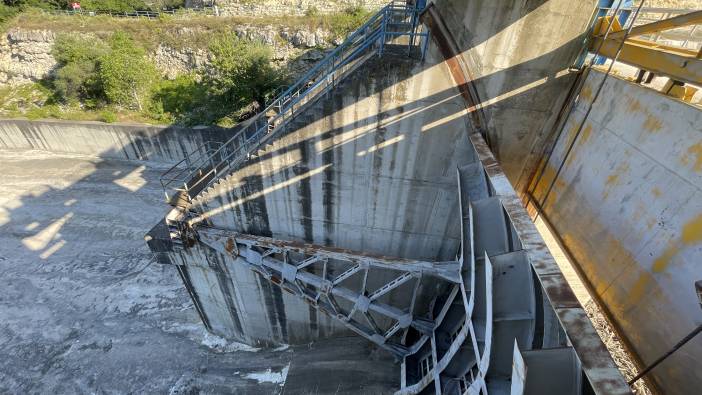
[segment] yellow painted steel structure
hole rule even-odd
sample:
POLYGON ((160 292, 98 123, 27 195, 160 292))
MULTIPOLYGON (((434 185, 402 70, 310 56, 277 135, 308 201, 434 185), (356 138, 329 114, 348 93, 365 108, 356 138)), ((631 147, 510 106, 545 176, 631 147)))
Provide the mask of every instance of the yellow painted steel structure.
MULTIPOLYGON (((693 12, 658 21, 643 25, 633 27, 627 37, 633 37, 641 35, 653 33, 691 25, 702 24, 702 10, 693 12)), ((625 30, 621 30, 610 33, 609 37, 615 39, 619 39, 623 38, 625 34, 625 30)))
MULTIPOLYGON (((611 33, 605 38, 600 29, 595 29, 590 41, 589 50, 594 52, 599 50, 598 54, 610 58, 617 57, 618 61, 658 74, 667 76, 675 80, 696 85, 702 86, 702 52, 665 45, 648 40, 632 38, 630 37, 697 24, 702 24, 702 10, 632 28, 629 36, 625 39, 625 33, 616 22, 613 26, 615 31, 611 33), (621 46, 621 50, 618 56, 616 55, 621 46)), ((598 22, 598 26, 606 26, 608 17, 602 17, 598 22)))

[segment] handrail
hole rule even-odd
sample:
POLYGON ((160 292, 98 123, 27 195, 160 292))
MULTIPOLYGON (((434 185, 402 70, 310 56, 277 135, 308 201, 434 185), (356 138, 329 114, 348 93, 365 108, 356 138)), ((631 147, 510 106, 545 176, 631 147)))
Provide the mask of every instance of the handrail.
POLYGON ((118 18, 123 18, 127 17, 134 18, 140 18, 157 19, 164 15, 175 15, 200 14, 210 16, 217 16, 216 12, 213 7, 202 7, 198 8, 191 8, 176 10, 177 9, 152 11, 153 10, 140 10, 117 12, 119 11, 97 10, 92 10, 78 9, 74 10, 62 9, 42 9, 42 12, 52 15, 81 16, 91 17, 98 16, 108 16, 118 18))
POLYGON ((191 199, 190 191, 197 193, 208 186, 200 184, 214 182, 218 173, 249 158, 253 151, 295 116, 295 111, 329 89, 338 82, 335 74, 361 57, 364 52, 370 48, 381 55, 386 40, 405 35, 410 36, 409 50, 414 46, 414 37, 428 37, 426 32, 417 32, 417 15, 420 10, 412 6, 391 2, 372 16, 359 28, 346 38, 344 42, 328 54, 294 83, 281 93, 242 128, 215 150, 198 148, 191 154, 196 157, 191 160, 190 155, 163 174, 160 181, 169 200, 168 189, 186 192, 191 199), (387 29, 387 25, 411 26, 404 31, 387 29), (176 182, 182 182, 183 188, 172 186, 176 182), (174 178, 172 174, 176 167, 180 169, 174 178), (411 18, 409 24, 406 18, 411 18), (399 15, 400 21, 395 20, 399 15), (185 161, 186 167, 182 168, 185 161))

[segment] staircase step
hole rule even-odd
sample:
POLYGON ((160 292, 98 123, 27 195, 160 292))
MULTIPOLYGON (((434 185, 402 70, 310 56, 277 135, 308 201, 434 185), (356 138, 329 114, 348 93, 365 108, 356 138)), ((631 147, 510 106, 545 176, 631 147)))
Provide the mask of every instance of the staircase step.
MULTIPOLYGON (((206 167, 197 170, 198 176, 188 182, 191 187, 189 191, 172 197, 168 203, 175 207, 185 208, 209 196, 211 185, 216 185, 230 176, 233 171, 248 160, 256 159, 275 148, 271 141, 273 133, 287 132, 291 129, 297 130, 307 126, 323 117, 325 112, 325 97, 330 97, 337 88, 342 88, 351 82, 346 78, 371 56, 357 55, 353 59, 346 57, 340 61, 349 63, 350 67, 333 71, 332 74, 314 76, 310 79, 296 82, 302 89, 290 95, 282 96, 284 89, 277 92, 277 97, 269 103, 277 103, 270 109, 260 114, 247 125, 243 132, 249 139, 264 128, 258 141, 250 141, 246 151, 254 153, 245 156, 235 156, 227 161, 216 165, 217 174, 206 167), (301 97, 299 94, 315 83, 331 76, 335 78, 334 86, 322 93, 320 89, 313 89, 301 97), (271 122, 270 118, 282 114, 290 115, 294 111, 293 118, 271 122), (292 103, 299 98, 297 105, 292 103)), ((386 13, 385 9, 372 17, 375 23, 383 22, 390 27, 390 31, 409 33, 412 26, 409 18, 415 16, 412 10, 386 13)), ((348 38, 343 45, 356 49, 368 43, 369 36, 358 35, 348 38)), ((332 59, 329 53, 321 62, 338 62, 340 59, 332 59)), ((355 50, 341 56, 346 56, 350 53, 359 54, 355 50)), ((386 48, 390 49, 394 46, 387 43, 386 48)), ((374 43, 370 50, 377 48, 374 43)))

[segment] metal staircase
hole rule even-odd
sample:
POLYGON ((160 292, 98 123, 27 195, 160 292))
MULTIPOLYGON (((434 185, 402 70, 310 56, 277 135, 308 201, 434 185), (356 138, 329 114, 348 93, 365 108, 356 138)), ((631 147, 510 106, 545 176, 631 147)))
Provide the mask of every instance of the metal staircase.
POLYGON ((185 155, 184 159, 163 173, 160 179, 168 203, 174 207, 186 208, 198 194, 214 182, 248 160, 272 138, 286 129, 287 125, 311 103, 338 84, 341 80, 374 55, 382 55, 388 45, 405 47, 409 56, 424 56, 428 40, 428 33, 418 21, 420 9, 408 4, 393 1, 375 14, 362 26, 355 31, 341 44, 293 84, 282 92, 256 116, 244 124, 229 140, 222 144, 208 143, 185 155))

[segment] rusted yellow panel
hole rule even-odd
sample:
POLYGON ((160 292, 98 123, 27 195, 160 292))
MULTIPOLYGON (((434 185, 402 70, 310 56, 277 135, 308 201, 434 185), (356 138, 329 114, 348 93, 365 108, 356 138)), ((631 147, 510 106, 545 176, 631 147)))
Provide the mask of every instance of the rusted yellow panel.
POLYGON ((694 156, 695 158, 695 162, 693 167, 696 172, 702 172, 702 143, 698 143, 693 145, 688 148, 687 152, 690 156, 694 156))
POLYGON ((686 85, 675 85, 673 79, 670 79, 664 86, 660 91, 670 96, 682 100, 686 102, 691 102, 693 97, 698 90, 698 89, 692 86, 686 85))

